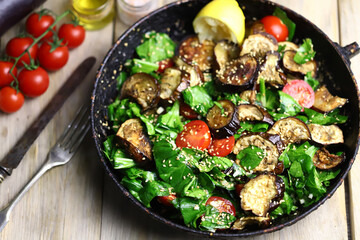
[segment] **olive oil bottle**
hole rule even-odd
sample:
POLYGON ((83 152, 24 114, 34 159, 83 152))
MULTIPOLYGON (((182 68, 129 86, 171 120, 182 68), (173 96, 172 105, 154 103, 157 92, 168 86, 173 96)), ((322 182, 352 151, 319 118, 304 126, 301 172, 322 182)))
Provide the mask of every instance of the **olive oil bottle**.
POLYGON ((77 17, 79 18, 80 24, 84 26, 88 30, 94 30, 99 29, 106 26, 110 22, 111 22, 115 15, 114 0, 71 0, 72 10, 77 17))

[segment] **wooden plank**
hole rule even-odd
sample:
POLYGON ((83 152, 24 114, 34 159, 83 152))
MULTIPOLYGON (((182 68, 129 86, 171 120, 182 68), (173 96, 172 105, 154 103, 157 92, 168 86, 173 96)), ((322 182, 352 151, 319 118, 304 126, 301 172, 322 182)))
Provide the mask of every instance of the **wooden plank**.
MULTIPOLYGON (((162 224, 155 221, 137 208, 130 201, 120 194, 116 186, 109 177, 105 177, 104 203, 103 210, 102 239, 198 239, 197 237, 185 233, 178 230, 169 228, 162 224)), ((344 188, 342 185, 336 192, 334 196, 318 209, 304 219, 293 225, 277 232, 248 239, 347 239, 347 232, 344 188)), ((329 1, 325 0, 314 1, 310 0, 299 1, 295 0, 278 0, 277 2, 284 5, 308 18, 324 31, 333 41, 338 41, 338 22, 337 1, 333 0, 329 1), (321 9, 321 14, 318 10, 321 9)), ((122 33, 126 26, 117 21, 115 34, 116 38, 122 33)))
MULTIPOLYGON (((355 41, 360 42, 360 31, 357 26, 359 26, 360 22, 360 17, 358 12, 360 9, 360 2, 356 0, 340 0, 339 3, 340 25, 340 42, 342 46, 349 44, 355 41)), ((359 153, 349 175, 350 201, 351 221, 352 225, 352 239, 360 239, 360 208, 359 204, 360 198, 360 194, 359 190, 360 186, 360 175, 358 174, 360 170, 360 164, 359 153)), ((351 59, 351 68, 359 85, 360 75, 360 57, 358 56, 351 59)))
MULTIPOLYGON (((44 175, 24 197, 15 208, 11 216, 10 222, 0 234, 0 239, 99 239, 101 222, 102 184, 102 174, 101 167, 96 154, 92 139, 89 134, 84 144, 68 165, 55 169, 44 175)), ((39 113, 79 63, 88 56, 93 55, 97 57, 97 63, 83 82, 69 99, 33 145, 19 166, 7 180, 0 186, 0 207, 4 206, 34 174, 43 162, 48 151, 62 132, 65 126, 69 123, 78 107, 84 103, 90 101, 90 96, 97 69, 112 43, 113 23, 101 30, 92 32, 87 31, 85 42, 79 48, 71 50, 69 61, 63 69, 50 74, 50 87, 43 96, 33 99, 27 99, 25 104, 19 112, 8 115, 0 114, 1 127, 0 132, 1 149, 0 154, 5 155, 27 127, 39 113)), ((61 13, 68 8, 68 1, 47 1, 44 6, 53 10, 57 13, 61 13)), ((20 25, 17 25, 2 38, 2 46, 18 31, 20 25)))

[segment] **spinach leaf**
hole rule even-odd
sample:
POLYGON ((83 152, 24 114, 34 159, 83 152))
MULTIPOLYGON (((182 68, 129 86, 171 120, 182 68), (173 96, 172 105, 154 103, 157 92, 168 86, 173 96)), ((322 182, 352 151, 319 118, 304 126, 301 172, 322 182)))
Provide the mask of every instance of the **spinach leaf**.
POLYGON ((288 192, 284 192, 283 202, 272 212, 269 214, 273 217, 281 216, 284 215, 288 215, 292 212, 298 209, 298 207, 293 204, 295 204, 293 199, 288 192))
POLYGON ((288 18, 286 12, 277 7, 276 8, 273 14, 273 15, 277 17, 287 26, 289 34, 288 35, 287 41, 292 41, 295 32, 296 26, 296 25, 293 21, 288 18))
POLYGON ((341 115, 339 114, 340 110, 339 109, 335 109, 335 110, 329 113, 325 114, 323 114, 311 109, 306 108, 305 107, 304 112, 307 116, 309 118, 309 122, 312 123, 323 125, 336 124, 341 124, 346 122, 348 118, 347 116, 341 115))
POLYGON ((171 194, 171 190, 170 192, 171 187, 170 185, 164 182, 160 181, 152 180, 154 181, 149 181, 145 182, 143 188, 139 190, 139 192, 138 193, 142 203, 147 207, 150 207, 150 203, 152 199, 158 196, 167 196, 171 194))
POLYGON ((138 192, 143 188, 142 181, 143 180, 135 179, 131 179, 126 176, 124 176, 121 181, 121 183, 125 188, 129 190, 129 191, 135 198, 141 202, 143 201, 141 199, 138 192))
POLYGON ((143 43, 137 47, 136 48, 136 53, 142 58, 149 62, 154 63, 168 58, 172 58, 174 56, 175 50, 176 45, 175 44, 167 34, 163 33, 158 33, 154 31, 153 31, 146 33, 143 38, 143 43))
POLYGON ((303 64, 313 59, 316 53, 313 49, 313 47, 312 40, 309 38, 307 38, 303 40, 303 44, 301 45, 297 51, 297 52, 294 57, 294 61, 299 64, 303 64))
POLYGON ((230 159, 223 157, 212 156, 211 158, 210 156, 203 159, 203 160, 199 162, 198 167, 201 173, 202 172, 209 172, 215 168, 215 167, 221 170, 225 170, 229 168, 233 165, 233 163, 230 159))
POLYGON ((196 199, 194 198, 184 197, 179 199, 180 210, 184 220, 185 225, 195 228, 197 228, 197 219, 202 216, 205 212, 206 211, 205 202, 204 200, 196 199))
POLYGON ((128 59, 124 65, 124 66, 130 70, 130 74, 132 75, 136 73, 142 72, 145 73, 149 73, 149 74, 157 70, 158 68, 158 64, 135 58, 136 59, 129 60, 128 59))
POLYGON ((302 108, 301 106, 294 98, 287 94, 281 91, 279 91, 280 101, 280 111, 278 112, 286 114, 289 116, 294 116, 299 113, 301 112, 302 108))
POLYGON ((123 84, 126 80, 128 76, 128 75, 125 71, 121 71, 119 75, 116 79, 117 83, 117 87, 118 91, 120 91, 123 84))
POLYGON ((266 87, 264 79, 260 79, 260 90, 258 94, 256 96, 257 101, 259 101, 263 107, 269 110, 274 110, 278 108, 279 104, 279 96, 277 92, 266 88, 266 87))
POLYGON ((240 127, 236 134, 234 135, 235 139, 238 139, 244 131, 255 132, 266 132, 268 129, 269 128, 269 124, 264 122, 253 123, 246 121, 242 122, 240 122, 240 127))
POLYGON ((259 165, 261 161, 265 156, 264 151, 258 147, 252 145, 242 150, 237 154, 236 158, 240 160, 240 164, 245 170, 249 171, 255 168, 259 165))
POLYGON ((207 204, 205 214, 202 218, 199 227, 202 230, 213 232, 215 232, 217 228, 218 229, 225 229, 230 228, 232 224, 236 219, 236 217, 226 212, 219 212, 219 210, 207 204))
POLYGON ((213 107, 214 103, 211 96, 207 93, 206 89, 202 86, 192 86, 194 87, 189 87, 185 90, 182 93, 184 98, 184 102, 189 105, 192 109, 202 116, 206 116, 207 113, 210 108, 213 107))
POLYGON ((308 83, 312 88, 315 91, 319 85, 320 84, 318 80, 317 80, 311 76, 311 72, 307 72, 304 78, 304 81, 308 83))
POLYGON ((179 132, 181 132, 183 129, 183 124, 180 117, 180 106, 179 101, 176 101, 166 114, 160 115, 157 121, 157 122, 165 125, 173 129, 175 129, 179 132))
POLYGON ((118 148, 115 152, 113 156, 112 157, 113 161, 112 161, 114 169, 119 169, 130 168, 136 165, 133 159, 132 159, 122 150, 118 148))
POLYGON ((245 103, 249 103, 249 102, 242 99, 238 93, 224 93, 222 94, 224 95, 217 100, 224 99, 229 100, 234 104, 237 106, 238 105, 245 103))

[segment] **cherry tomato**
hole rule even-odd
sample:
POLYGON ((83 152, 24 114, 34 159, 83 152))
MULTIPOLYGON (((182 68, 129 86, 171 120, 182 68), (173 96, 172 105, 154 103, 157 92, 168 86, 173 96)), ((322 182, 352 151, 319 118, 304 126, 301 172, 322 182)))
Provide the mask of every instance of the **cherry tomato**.
POLYGON ((195 120, 190 122, 185 125, 183 131, 179 133, 176 139, 176 143, 177 147, 182 148, 195 148, 200 150, 204 150, 207 149, 211 142, 211 136, 210 131, 207 125, 204 121, 199 120, 195 120))
POLYGON ((236 210, 234 206, 231 201, 226 199, 222 197, 214 196, 212 196, 207 200, 206 205, 210 205, 217 209, 218 209, 219 213, 224 212, 234 215, 232 216, 236 216, 236 210))
POLYGON ((68 47, 64 45, 61 45, 57 47, 52 51, 51 50, 51 46, 48 42, 44 42, 40 47, 38 53, 38 59, 40 63, 41 66, 48 70, 52 71, 57 70, 61 68, 67 63, 69 56, 69 54, 68 47))
POLYGON ((5 86, 4 88, 0 89, 0 110, 6 113, 10 113, 18 111, 22 106, 24 103, 24 96, 21 92, 17 92, 17 90, 9 86, 5 86))
POLYGON ((301 106, 307 108, 311 108, 314 103, 315 99, 315 94, 311 86, 306 82, 302 80, 293 80, 288 82, 284 87, 282 91, 293 97, 301 106))
POLYGON ((180 114, 184 117, 188 119, 197 119, 199 115, 200 114, 198 114, 192 109, 191 108, 189 105, 183 102, 181 102, 180 105, 180 114))
POLYGON ((85 31, 84 27, 80 25, 76 25, 68 23, 68 24, 62 24, 58 32, 58 36, 60 39, 64 39, 64 43, 67 44, 68 48, 75 48, 81 45, 83 42, 85 38, 85 31))
POLYGON ((33 70, 29 70, 25 68, 20 72, 18 78, 19 84, 19 88, 26 96, 31 97, 36 97, 41 95, 48 89, 49 83, 49 78, 48 74, 43 68, 39 67, 33 70))
POLYGON ((230 154, 235 144, 235 140, 234 136, 230 136, 230 137, 222 139, 212 139, 212 141, 209 147, 208 151, 211 156, 215 156, 224 157, 230 154))
MULTIPOLYGON (((36 38, 43 34, 46 31, 49 26, 53 24, 55 20, 52 16, 47 14, 41 15, 38 13, 33 13, 27 18, 26 23, 26 31, 36 38)), ((54 32, 50 31, 43 37, 43 39, 52 37, 53 33, 54 32)), ((53 29, 55 30, 55 26, 53 29)))
POLYGON ((163 61, 158 62, 159 67, 157 71, 159 73, 163 73, 165 69, 169 68, 170 67, 174 66, 174 64, 173 60, 169 58, 170 59, 161 60, 163 61))
POLYGON ((158 196, 157 199, 159 202, 165 206, 167 206, 172 207, 173 205, 172 201, 176 199, 176 195, 172 194, 168 196, 158 196))
MULTIPOLYGON (((30 37, 23 37, 25 38, 19 37, 15 37, 8 42, 6 46, 6 53, 7 55, 15 58, 19 56, 33 43, 33 39, 30 37)), ((28 53, 25 53, 19 60, 17 64, 17 66, 23 66, 23 62, 27 63, 25 64, 30 64, 30 58, 28 53)), ((38 45, 36 44, 30 48, 29 51, 30 55, 32 59, 35 59, 37 55, 38 45)))
POLYGON ((284 41, 287 39, 288 35, 288 29, 287 27, 278 17, 269 15, 265 17, 260 20, 264 25, 264 28, 266 32, 272 35, 276 38, 278 42, 284 41))
POLYGON ((236 192, 239 197, 241 192, 241 191, 243 188, 245 184, 243 183, 239 183, 235 185, 235 192, 236 192))
MULTIPOLYGON (((14 79, 10 72, 11 69, 14 64, 11 62, 4 61, 0 61, 0 87, 4 87, 5 86, 10 85, 10 84, 14 79)), ((15 66, 12 72, 15 77, 17 76, 17 69, 15 66)))

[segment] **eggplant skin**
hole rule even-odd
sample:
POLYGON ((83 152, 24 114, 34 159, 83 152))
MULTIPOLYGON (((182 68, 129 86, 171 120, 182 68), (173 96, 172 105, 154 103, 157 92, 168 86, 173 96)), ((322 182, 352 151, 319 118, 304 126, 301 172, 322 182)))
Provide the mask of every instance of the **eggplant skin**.
POLYGON ((332 169, 336 167, 340 164, 345 160, 345 154, 340 155, 340 156, 333 154, 332 154, 324 147, 323 147, 316 152, 313 158, 313 162, 316 168, 323 170, 327 170, 332 169))
POLYGON ((259 64, 258 64, 257 60, 249 55, 245 55, 237 59, 231 61, 226 64, 225 67, 217 71, 216 72, 215 82, 225 91, 232 92, 239 92, 252 88, 257 78, 259 64))
POLYGON ((280 135, 281 138, 285 145, 287 145, 291 143, 299 143, 302 141, 310 140, 311 138, 311 134, 309 129, 307 125, 301 120, 297 118, 293 117, 289 117, 276 121, 272 128, 267 131, 267 133, 280 135))
POLYGON ((311 77, 316 77, 318 66, 317 67, 317 62, 314 60, 309 61, 303 64, 299 64, 294 61, 294 56, 296 55, 296 51, 290 50, 286 51, 285 50, 282 61, 283 69, 288 73, 293 75, 297 77, 301 77, 305 76, 308 72, 311 72, 311 77))
POLYGON ((344 143, 344 139, 342 130, 336 125, 326 125, 312 124, 308 124, 308 127, 311 133, 311 137, 314 142, 324 145, 326 145, 344 143))
POLYGON ((133 119, 129 119, 124 122, 120 127, 116 135, 118 141, 121 146, 129 153, 136 163, 140 166, 146 166, 153 160, 151 143, 143 127, 140 119, 134 118, 133 119))
POLYGON ((215 105, 210 109, 206 117, 207 124, 213 136, 218 139, 229 137, 234 135, 240 127, 240 123, 238 118, 237 109, 235 105, 231 101, 227 100, 221 100, 217 103, 220 103, 223 109, 224 113, 222 115, 222 111, 219 106, 215 105))
POLYGON ((284 195, 285 189, 285 185, 283 179, 273 174, 265 173, 257 176, 246 183, 240 193, 241 208, 246 211, 250 211, 257 216, 264 217, 270 212, 279 206, 284 195))
POLYGON ((274 123, 273 119, 269 113, 264 109, 254 104, 242 104, 238 106, 238 117, 240 121, 262 121, 270 124, 271 125, 275 124, 274 123))
POLYGON ((225 40, 219 42, 215 45, 214 52, 215 61, 214 62, 214 69, 217 70, 221 69, 225 67, 226 63, 239 57, 240 49, 238 45, 225 40))
POLYGON ((258 59, 263 59, 268 51, 277 51, 278 49, 278 43, 276 39, 271 35, 265 32, 259 32, 259 33, 251 35, 247 38, 244 41, 240 55, 241 56, 248 54, 258 59))
POLYGON ((312 108, 318 111, 325 113, 330 112, 336 109, 341 107, 345 104, 347 103, 347 99, 336 96, 333 96, 324 85, 315 91, 315 100, 314 104, 312 108))
POLYGON ((120 95, 121 98, 125 98, 128 97, 134 99, 141 106, 143 110, 147 110, 157 105, 159 101, 160 87, 156 79, 150 75, 145 73, 135 73, 126 80, 123 84, 120 95))
POLYGON ((247 147, 254 146, 258 147, 264 151, 265 157, 261 161, 259 165, 251 170, 254 172, 274 172, 278 163, 278 159, 282 151, 282 144, 278 145, 279 140, 281 142, 280 138, 273 135, 268 134, 264 133, 252 133, 245 135, 241 136, 236 142, 233 149, 233 154, 237 154, 247 147))
POLYGON ((279 52, 275 51, 270 51, 266 53, 265 60, 261 65, 260 68, 257 81, 258 85, 260 83, 260 79, 262 79, 267 83, 268 83, 276 88, 278 88, 283 87, 286 83, 286 75, 281 72, 279 72, 280 69, 279 64, 281 57, 279 52))

